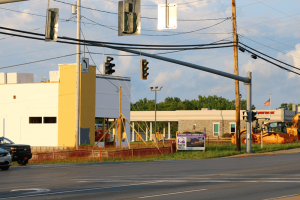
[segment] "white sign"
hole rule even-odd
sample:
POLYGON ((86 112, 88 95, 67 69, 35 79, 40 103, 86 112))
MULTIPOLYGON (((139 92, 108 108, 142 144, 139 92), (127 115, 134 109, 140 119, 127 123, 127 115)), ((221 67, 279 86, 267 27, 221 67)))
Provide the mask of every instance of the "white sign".
POLYGON ((82 58, 82 63, 81 61, 82 65, 82 73, 89 73, 89 59, 87 58, 82 58))
POLYGON ((176 29, 177 27, 177 4, 175 3, 171 3, 173 4, 167 4, 167 9, 166 8, 166 4, 159 4, 158 7, 158 29, 176 29), (166 15, 166 10, 167 10, 167 14, 166 15))
POLYGON ((205 134, 203 133, 177 133, 176 136, 177 149, 180 150, 205 150, 205 134))

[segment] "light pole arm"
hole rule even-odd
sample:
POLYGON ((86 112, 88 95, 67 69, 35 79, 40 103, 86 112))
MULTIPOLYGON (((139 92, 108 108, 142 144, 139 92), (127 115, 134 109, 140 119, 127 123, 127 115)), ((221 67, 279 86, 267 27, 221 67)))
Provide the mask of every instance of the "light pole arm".
POLYGON ((23 1, 28 1, 26 0, 0 0, 0 4, 11 3, 23 1))

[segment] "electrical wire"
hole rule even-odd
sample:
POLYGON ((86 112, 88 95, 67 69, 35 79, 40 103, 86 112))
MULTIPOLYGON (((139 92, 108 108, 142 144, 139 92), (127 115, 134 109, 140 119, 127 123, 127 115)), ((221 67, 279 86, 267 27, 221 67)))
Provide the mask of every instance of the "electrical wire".
POLYGON ((78 53, 75 53, 66 55, 63 56, 55 57, 47 59, 40 60, 36 61, 32 61, 32 62, 25 63, 14 65, 2 67, 0 67, 0 69, 2 69, 14 67, 25 65, 30 64, 41 62, 55 59, 66 57, 72 56, 77 54, 78 53))
MULTIPOLYGON (((223 45, 232 44, 232 42, 227 42, 219 43, 213 42, 215 43, 204 44, 186 45, 149 45, 137 44, 115 43, 98 41, 84 40, 79 40, 74 38, 64 37, 57 37, 60 39, 71 40, 75 41, 84 42, 90 44, 90 43, 102 45, 107 44, 121 46, 131 46, 150 47, 166 47, 164 48, 171 47, 179 47, 177 48, 186 47, 201 47, 210 46, 223 45)), ((20 33, 24 33, 33 35, 40 36, 44 37, 45 35, 43 34, 20 30, 4 27, 0 26, 0 30, 1 29, 18 32, 20 33)), ((1 32, 1 33, 9 35, 9 33, 1 32)), ((14 35, 13 33, 12 35, 14 35)))
MULTIPOLYGON (((280 52, 284 54, 289 54, 287 53, 286 53, 277 49, 271 47, 258 42, 251 39, 245 36, 238 34, 241 36, 247 39, 256 43, 264 46, 273 50, 280 52)), ((278 44, 283 45, 294 48, 294 47, 288 45, 284 43, 279 42, 269 38, 255 33, 256 35, 267 38, 268 39, 277 43, 278 44)), ((296 58, 300 59, 300 57, 295 56, 291 55, 289 56, 293 56, 291 57, 296 58)))
POLYGON ((286 63, 274 58, 263 53, 248 46, 240 42, 238 43, 241 44, 245 47, 257 52, 258 53, 274 60, 281 63, 293 68, 298 69, 296 70, 300 70, 300 69, 291 65, 286 63))
MULTIPOLYGON (((162 36, 173 36, 185 34, 193 33, 203 30, 211 28, 220 24, 230 19, 231 19, 231 17, 227 17, 229 18, 226 18, 222 21, 213 25, 203 28, 192 31, 182 32, 178 32, 173 34, 157 35, 145 34, 141 34, 139 35, 148 36, 153 36, 157 37, 162 36)), ((94 21, 83 16, 82 17, 88 20, 89 21, 106 28, 116 31, 119 31, 116 29, 111 27, 115 27, 113 26, 109 26, 98 23, 94 21)), ((227 33, 199 33, 202 34, 229 34, 227 33)), ((164 32, 163 30, 162 32, 164 32)), ((170 30, 169 32, 171 32, 170 30)))
POLYGON ((296 72, 281 66, 273 62, 268 60, 265 58, 254 53, 247 49, 244 50, 252 54, 253 55, 257 56, 257 57, 262 59, 263 60, 272 64, 280 68, 290 72, 294 73, 298 75, 300 75, 300 73, 298 73, 296 72))

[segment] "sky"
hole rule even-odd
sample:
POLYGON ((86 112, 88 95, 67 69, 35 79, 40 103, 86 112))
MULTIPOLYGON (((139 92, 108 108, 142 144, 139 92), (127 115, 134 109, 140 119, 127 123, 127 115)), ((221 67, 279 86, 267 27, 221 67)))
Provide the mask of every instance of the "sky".
MULTIPOLYGON (((118 25, 118 18, 116 14, 105 13, 100 11, 118 12, 118 0, 81 0, 82 8, 82 23, 81 27, 84 38, 91 40, 120 43, 149 44, 179 44, 205 44, 217 41, 232 41, 232 19, 224 20, 232 15, 231 0, 169 0, 168 3, 177 3, 177 9, 178 19, 192 21, 178 21, 177 29, 157 30, 157 19, 141 19, 141 35, 119 37, 116 29, 118 25), (107 28, 109 25, 112 29, 107 28)), ((157 101, 161 102, 167 97, 177 97, 183 100, 197 99, 199 95, 205 96, 216 95, 231 100, 235 98, 235 87, 234 80, 194 69, 150 58, 141 57, 148 60, 149 73, 148 80, 141 80, 140 75, 140 57, 106 48, 104 54, 113 54, 116 72, 116 76, 131 77, 131 103, 143 98, 154 99, 154 92, 151 92, 150 87, 163 86, 162 90, 157 93, 157 101)), ((236 0, 237 12, 237 30, 241 42, 272 57, 299 68, 300 64, 300 14, 299 9, 300 1, 294 0, 236 0)), ((40 82, 43 77, 49 78, 49 71, 58 70, 58 64, 71 63, 76 63, 76 56, 71 56, 35 63, 1 69, 5 67, 72 54, 76 52, 76 46, 60 43, 39 41, 2 35, 0 37, 0 57, 1 61, 0 72, 34 73, 35 82, 40 82)), ((245 77, 248 71, 252 72, 252 103, 258 109, 269 109, 269 107, 263 108, 263 104, 271 97, 271 109, 277 108, 283 103, 293 103, 298 104, 300 98, 299 75, 289 72, 260 59, 253 59, 249 53, 238 51, 239 75, 245 77)), ((48 2, 44 0, 31 0, 27 1, 0 5, 1 26, 44 34, 46 21, 45 17, 48 2)), ((234 64, 233 47, 228 48, 188 51, 162 55, 167 57, 234 74, 234 64)), ((59 20, 58 36, 76 37, 76 16, 71 14, 71 4, 75 4, 75 0, 62 0, 58 2, 50 0, 50 8, 59 8, 59 20)), ((157 18, 157 5, 165 3, 165 0, 141 0, 141 17, 157 18)), ((90 59, 90 64, 95 65, 99 68, 98 74, 102 72, 103 55, 103 47, 89 47, 84 55, 90 59), (96 54, 88 55, 88 51, 96 54)), ((240 91, 242 99, 246 99, 246 85, 240 82, 240 91)), ((161 53, 165 51, 144 51, 148 53, 161 53)), ((288 69, 292 68, 282 65, 288 69)))

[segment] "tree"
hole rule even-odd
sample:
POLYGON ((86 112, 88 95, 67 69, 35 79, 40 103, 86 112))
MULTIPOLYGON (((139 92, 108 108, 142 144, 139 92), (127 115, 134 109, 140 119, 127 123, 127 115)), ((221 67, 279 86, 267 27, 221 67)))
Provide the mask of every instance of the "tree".
MULTIPOLYGON (((284 108, 286 110, 292 110, 292 105, 294 104, 290 103, 282 103, 280 107, 278 108, 284 108)), ((299 104, 298 103, 298 105, 299 105, 299 104)))

